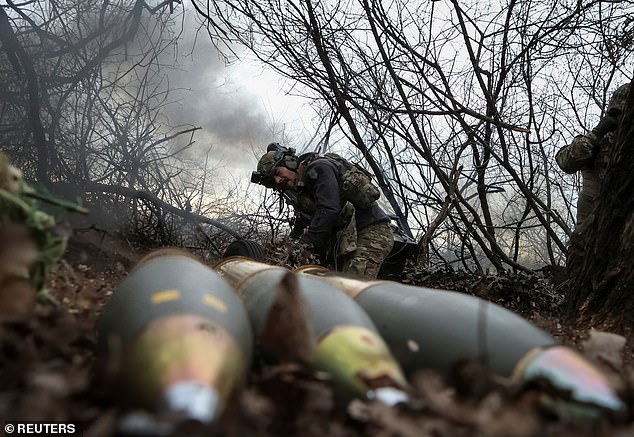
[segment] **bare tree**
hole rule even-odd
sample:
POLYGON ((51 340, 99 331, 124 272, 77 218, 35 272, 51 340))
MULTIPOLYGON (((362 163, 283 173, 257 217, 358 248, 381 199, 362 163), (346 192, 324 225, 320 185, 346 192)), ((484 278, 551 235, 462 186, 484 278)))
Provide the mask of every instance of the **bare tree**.
POLYGON ((125 57, 140 29, 146 30, 144 13, 157 15, 168 9, 175 2, 164 1, 151 5, 142 0, 112 3, 108 2, 28 1, 17 4, 9 0, 1 11, 3 53, 9 61, 3 71, 4 80, 13 88, 16 104, 12 105, 14 123, 9 130, 18 137, 18 141, 7 142, 15 160, 28 170, 34 165, 31 175, 43 184, 66 177, 77 168, 69 167, 66 161, 75 155, 64 149, 65 143, 57 144, 59 130, 72 125, 73 129, 80 130, 87 125, 77 125, 78 119, 70 119, 69 114, 76 114, 84 108, 98 110, 94 96, 97 90, 106 86, 100 73, 103 64, 125 57), (32 155, 26 147, 31 145, 36 153, 32 155))
POLYGON ((632 26, 633 2, 545 3, 512 0, 495 5, 472 2, 427 2, 363 0, 348 2, 226 0, 210 6, 194 0, 200 10, 216 21, 210 23, 249 47, 262 62, 303 86, 297 88, 313 101, 320 118, 334 121, 324 138, 340 135, 350 140, 348 154, 365 160, 394 208, 419 228, 422 253, 442 257, 444 252, 459 252, 467 269, 526 269, 539 263, 560 263, 572 225, 569 209, 574 203, 574 184, 562 179, 562 175, 552 164, 555 151, 577 132, 588 128, 599 119, 596 113, 606 96, 627 73, 622 68, 632 60, 631 43, 624 37, 632 26))
POLYGON ((170 51, 174 52, 179 36, 178 22, 184 10, 176 10, 177 0, 66 1, 62 0, 14 2, 9 0, 0 9, 0 56, 4 61, 1 67, 0 132, 3 148, 23 170, 28 178, 72 198, 83 197, 83 201, 92 202, 93 216, 103 222, 104 218, 119 218, 118 226, 125 224, 128 232, 144 235, 158 244, 172 243, 188 219, 198 223, 205 220, 187 214, 179 215, 174 208, 186 210, 188 204, 197 204, 199 213, 209 185, 209 168, 197 162, 184 160, 182 152, 193 145, 195 132, 200 128, 188 125, 174 127, 165 116, 165 110, 172 101, 168 78, 170 51))

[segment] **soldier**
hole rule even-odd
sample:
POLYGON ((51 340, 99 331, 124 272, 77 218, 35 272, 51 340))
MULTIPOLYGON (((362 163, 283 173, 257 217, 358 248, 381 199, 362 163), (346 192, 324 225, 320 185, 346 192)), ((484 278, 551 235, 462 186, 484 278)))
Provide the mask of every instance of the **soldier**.
POLYGON ((581 224, 592 211, 600 193, 601 184, 605 176, 609 159, 610 151, 615 139, 616 130, 620 122, 629 88, 629 83, 619 87, 614 93, 608 106, 606 114, 596 127, 588 134, 575 137, 572 143, 560 149, 556 155, 556 161, 562 170, 570 174, 581 171, 583 182, 577 205, 577 227, 581 224))
POLYGON ((571 237, 567 255, 567 269, 569 276, 574 276, 579 268, 583 258, 584 246, 590 231, 587 218, 593 211, 598 201, 602 183, 606 175, 611 151, 616 139, 616 131, 621 121, 624 108, 630 85, 626 84, 619 87, 614 93, 608 105, 606 114, 592 131, 585 135, 580 135, 574 138, 572 143, 559 150, 555 158, 561 169, 567 173, 572 174, 578 171, 582 171, 582 187, 577 204, 577 224, 571 237))
POLYGON ((383 261, 390 252, 394 244, 389 218, 377 203, 378 189, 365 180, 359 169, 334 154, 320 155, 309 153, 297 157, 292 149, 286 149, 273 142, 259 161, 257 168, 259 173, 273 179, 275 188, 292 192, 298 197, 295 206, 297 219, 290 237, 298 237, 302 252, 316 256, 322 263, 333 262, 337 270, 357 276, 376 278, 383 261))

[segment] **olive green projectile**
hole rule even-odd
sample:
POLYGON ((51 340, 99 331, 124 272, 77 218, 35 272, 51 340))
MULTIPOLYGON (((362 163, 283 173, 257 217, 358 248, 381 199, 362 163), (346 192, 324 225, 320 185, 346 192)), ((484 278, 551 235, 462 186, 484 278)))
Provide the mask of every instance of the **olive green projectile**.
POLYGON ((324 269, 306 267, 300 271, 319 275, 319 279, 338 288, 353 298, 367 313, 407 374, 423 368, 432 369, 442 374, 447 374, 455 363, 463 359, 483 359, 494 373, 507 377, 511 376, 516 365, 525 354, 534 348, 555 344, 555 339, 526 320, 501 306, 476 297, 456 292, 412 286, 389 281, 363 281, 332 275, 324 275, 324 269))
POLYGON ((336 394, 343 398, 364 397, 374 388, 373 384, 380 380, 389 381, 396 387, 406 387, 406 382, 399 365, 395 360, 367 314, 349 297, 337 289, 316 278, 306 275, 299 275, 281 267, 271 266, 245 258, 233 257, 223 261, 214 268, 237 290, 242 297, 250 319, 254 334, 260 345, 266 347, 279 355, 293 354, 276 343, 289 343, 288 336, 293 336, 300 327, 290 328, 278 336, 270 335, 270 330, 278 328, 283 319, 292 318, 298 314, 306 314, 303 318, 309 327, 309 336, 298 339, 303 344, 288 344, 297 350, 305 343, 314 343, 313 355, 307 359, 315 370, 327 372, 330 376, 336 394), (293 298, 288 298, 280 310, 278 307, 284 293, 290 293, 295 286, 306 308, 295 304, 293 298), (279 320, 274 318, 278 309, 280 313, 279 320))
POLYGON ((297 270, 302 273, 311 274, 343 291, 354 299, 370 316, 393 353, 408 375, 422 368, 431 368, 442 374, 447 374, 455 363, 463 359, 483 359, 492 372, 522 382, 537 378, 545 378, 567 395, 558 398, 555 392, 541 396, 543 405, 560 415, 572 417, 597 418, 603 410, 622 415, 627 409, 604 376, 577 353, 569 348, 557 344, 552 337, 523 318, 500 306, 476 297, 456 292, 411 286, 388 281, 363 281, 332 275, 328 270, 318 266, 303 266, 297 270))
POLYGON ((117 373, 121 399, 134 406, 181 412, 185 417, 207 423, 213 422, 221 413, 232 392, 245 378, 251 360, 252 336, 248 318, 242 302, 230 286, 211 269, 184 252, 170 251, 156 251, 142 260, 116 290, 105 306, 97 327, 98 347, 102 354, 115 360, 119 368, 117 373))

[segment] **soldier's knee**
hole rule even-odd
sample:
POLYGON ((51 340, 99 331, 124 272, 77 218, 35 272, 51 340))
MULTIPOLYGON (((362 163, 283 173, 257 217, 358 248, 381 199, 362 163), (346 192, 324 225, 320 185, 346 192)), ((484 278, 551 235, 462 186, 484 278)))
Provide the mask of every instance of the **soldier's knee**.
POLYGON ((367 258, 354 257, 347 262, 344 266, 343 272, 350 275, 363 278, 370 279, 377 278, 380 267, 380 263, 377 264, 375 261, 367 258))

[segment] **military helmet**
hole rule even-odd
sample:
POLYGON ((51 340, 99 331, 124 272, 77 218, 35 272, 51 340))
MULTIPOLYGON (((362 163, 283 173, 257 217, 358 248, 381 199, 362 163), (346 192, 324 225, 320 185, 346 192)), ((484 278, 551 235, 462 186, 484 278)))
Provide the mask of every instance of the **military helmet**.
POLYGON ((278 162, 277 156, 276 156, 278 152, 268 152, 262 156, 259 161, 257 167, 257 171, 263 174, 270 175, 272 174, 274 168, 277 167, 278 162))
POLYGON ((283 166, 291 170, 297 170, 298 166, 298 159, 295 155, 293 149, 288 149, 281 146, 277 143, 271 143, 267 149, 268 150, 260 159, 257 166, 257 171, 264 174, 273 176, 273 172, 276 167, 283 166), (276 148, 270 148, 274 144, 279 147, 276 148))
POLYGON ((630 86, 630 84, 626 84, 619 87, 613 94, 608 106, 607 111, 608 115, 617 116, 623 112, 630 86))

